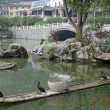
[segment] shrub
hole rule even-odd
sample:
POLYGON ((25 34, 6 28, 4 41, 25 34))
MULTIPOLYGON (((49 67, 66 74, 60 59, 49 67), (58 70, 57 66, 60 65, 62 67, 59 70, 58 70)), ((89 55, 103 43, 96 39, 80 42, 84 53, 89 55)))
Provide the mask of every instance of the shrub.
POLYGON ((9 23, 10 21, 9 25, 12 26, 18 26, 22 25, 21 17, 17 16, 15 17, 13 17, 9 18, 9 23))
POLYGON ((27 19, 27 25, 33 25, 37 22, 39 22, 43 20, 41 17, 37 16, 28 16, 27 19))
POLYGON ((46 20, 46 21, 51 24, 51 23, 55 23, 59 22, 60 23, 65 21, 61 18, 59 17, 53 17, 46 20))
POLYGON ((9 21, 8 17, 0 17, 0 31, 7 31, 9 27, 9 21))
POLYGON ((87 24, 90 24, 87 30, 89 30, 89 29, 94 31, 98 31, 101 30, 106 20, 105 18, 95 17, 97 18, 89 19, 87 20, 87 24))
POLYGON ((35 25, 39 25, 40 23, 40 25, 47 24, 49 23, 46 21, 39 21, 41 22, 36 22, 35 25))
POLYGON ((109 53, 110 51, 110 38, 109 38, 105 40, 105 43, 104 41, 102 45, 103 47, 103 52, 105 52, 109 53))

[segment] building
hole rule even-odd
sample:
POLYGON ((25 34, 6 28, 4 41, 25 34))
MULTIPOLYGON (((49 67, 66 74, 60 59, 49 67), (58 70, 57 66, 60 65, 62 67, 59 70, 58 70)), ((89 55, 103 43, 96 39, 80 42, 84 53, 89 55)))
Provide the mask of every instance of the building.
POLYGON ((21 9, 22 10, 26 10, 30 9, 31 5, 29 4, 25 4, 15 3, 13 4, 0 4, 0 16, 6 16, 11 17, 18 16, 21 9))
MULTIPOLYGON (((43 18, 45 20, 51 17, 60 17, 66 20, 67 20, 67 19, 63 6, 63 0, 21 0, 21 2, 19 3, 4 4, 0 4, 0 16, 7 16, 11 17, 15 16, 28 15, 32 15, 39 16, 43 18), (23 13, 25 12, 26 14, 23 13)), ((99 17, 103 15, 101 13, 100 10, 96 12, 90 12, 88 16, 89 19, 94 17, 95 16, 99 16, 99 17)), ((69 14, 70 14, 72 19, 76 21, 77 14, 72 12, 70 9, 69 14)), ((107 12, 107 16, 105 17, 110 18, 110 12, 107 12)))

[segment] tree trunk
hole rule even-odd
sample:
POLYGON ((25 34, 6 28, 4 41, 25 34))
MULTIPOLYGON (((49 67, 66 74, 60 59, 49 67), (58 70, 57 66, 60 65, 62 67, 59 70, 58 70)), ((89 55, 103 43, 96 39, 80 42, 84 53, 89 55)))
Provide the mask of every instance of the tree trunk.
POLYGON ((82 32, 83 28, 82 30, 83 26, 81 25, 79 26, 77 26, 76 33, 76 40, 82 42, 82 38, 83 34, 82 32))

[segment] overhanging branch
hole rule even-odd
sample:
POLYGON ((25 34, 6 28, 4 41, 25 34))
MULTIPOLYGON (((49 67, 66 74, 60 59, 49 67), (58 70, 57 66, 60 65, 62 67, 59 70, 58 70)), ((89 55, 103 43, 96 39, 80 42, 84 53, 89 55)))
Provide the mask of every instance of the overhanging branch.
POLYGON ((63 0, 65 12, 68 19, 72 26, 76 29, 77 26, 76 25, 73 21, 69 15, 68 10, 67 1, 65 0, 63 0))

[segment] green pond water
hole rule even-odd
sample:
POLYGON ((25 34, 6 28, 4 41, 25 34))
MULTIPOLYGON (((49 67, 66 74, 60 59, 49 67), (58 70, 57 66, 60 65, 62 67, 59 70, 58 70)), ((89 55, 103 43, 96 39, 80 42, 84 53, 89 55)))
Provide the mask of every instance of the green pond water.
MULTIPOLYGON (((28 50, 29 54, 29 58, 27 59, 18 58, 6 59, 0 59, 0 61, 12 62, 16 62, 17 63, 17 67, 13 69, 9 70, 0 70, 0 90, 3 92, 4 96, 19 94, 32 92, 36 91, 39 92, 37 88, 37 85, 38 81, 41 81, 41 85, 46 89, 48 89, 48 85, 47 82, 50 77, 51 76, 55 74, 60 74, 72 76, 70 77, 74 79, 69 82, 71 84, 80 83, 84 83, 94 81, 100 78, 100 71, 103 70, 107 73, 108 76, 110 76, 110 64, 100 63, 101 64, 89 63, 82 63, 78 62, 70 63, 72 62, 53 61, 38 59, 35 54, 32 53, 32 49, 37 45, 39 44, 39 40, 31 40, 15 39, 13 40, 0 40, 1 44, 1 47, 6 50, 8 47, 10 43, 18 43, 22 45, 28 50)), ((105 85, 107 86, 103 86, 74 92, 67 94, 53 97, 40 100, 36 100, 23 103, 15 104, 0 104, 0 110, 110 110, 110 102, 106 102, 105 100, 106 98, 110 98, 110 85, 105 85)))

